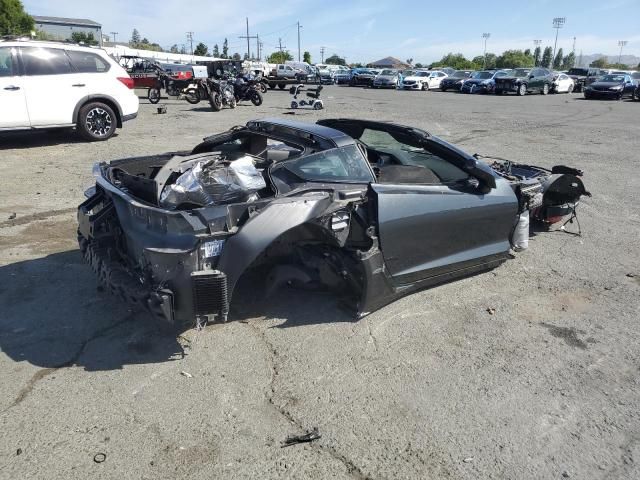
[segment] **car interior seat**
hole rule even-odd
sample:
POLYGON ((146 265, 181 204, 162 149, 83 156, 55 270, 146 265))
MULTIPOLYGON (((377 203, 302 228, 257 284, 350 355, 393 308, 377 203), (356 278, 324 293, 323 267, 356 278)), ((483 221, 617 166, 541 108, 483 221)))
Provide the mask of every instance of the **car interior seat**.
POLYGON ((321 85, 317 87, 318 88, 308 90, 306 96, 310 98, 317 99, 319 99, 323 86, 321 85))

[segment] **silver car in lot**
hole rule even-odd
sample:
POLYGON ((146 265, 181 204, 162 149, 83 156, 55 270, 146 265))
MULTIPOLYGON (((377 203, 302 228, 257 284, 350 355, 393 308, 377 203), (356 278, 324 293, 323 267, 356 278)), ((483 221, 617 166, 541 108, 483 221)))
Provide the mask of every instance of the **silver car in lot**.
POLYGON ((374 78, 373 85, 372 83, 373 88, 397 88, 399 79, 398 71, 393 69, 384 69, 374 78))

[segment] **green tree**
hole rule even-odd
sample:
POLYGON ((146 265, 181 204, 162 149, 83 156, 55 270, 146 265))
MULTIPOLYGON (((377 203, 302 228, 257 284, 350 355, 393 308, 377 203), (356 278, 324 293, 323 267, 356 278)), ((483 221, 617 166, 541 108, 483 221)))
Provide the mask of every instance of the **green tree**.
POLYGON ((607 68, 615 69, 620 70, 627 70, 629 67, 629 65, 621 63, 609 63, 611 64, 607 64, 607 68))
POLYGON ((415 63, 414 67, 417 68, 423 68, 423 64, 419 62, 418 62, 416 63, 415 63))
POLYGON ((215 44, 213 48, 212 55, 216 58, 220 58, 220 53, 218 44, 215 44))
POLYGON ((19 0, 0 0, 0 35, 16 35, 29 34, 36 29, 33 18, 25 12, 22 2, 19 0))
POLYGON ((206 56, 208 52, 208 47, 203 43, 201 42, 197 44, 197 45, 193 52, 194 55, 201 56, 206 56))
POLYGON ((293 60, 293 56, 291 54, 288 50, 282 52, 278 51, 273 53, 268 57, 268 63, 281 64, 282 64, 289 60, 293 60))
POLYGON ((229 58, 228 53, 228 42, 227 38, 225 38, 223 43, 222 52, 221 58, 225 58, 223 59, 229 58))
POLYGON ((485 68, 487 69, 496 68, 497 55, 491 53, 486 53, 486 66, 485 63, 485 56, 481 55, 474 57, 472 61, 473 63, 478 69, 485 68))
POLYGON ((534 56, 534 66, 538 66, 540 64, 541 58, 541 47, 539 46, 537 46, 534 51, 533 58, 534 56))
POLYGON ((242 56, 238 53, 237 52, 233 54, 232 59, 238 61, 242 60, 242 56))
POLYGON ((557 70, 561 68, 563 64, 563 49, 559 48, 553 62, 553 68, 557 70))
POLYGON ((179 53, 179 50, 177 44, 175 44, 170 47, 170 53, 174 53, 177 54, 179 53))
POLYGON ((70 35, 72 40, 77 43, 83 43, 87 45, 98 45, 98 41, 94 37, 93 33, 78 32, 74 32, 70 35))
POLYGON ((567 56, 565 56, 563 60, 562 69, 567 70, 574 67, 575 65, 575 54, 574 52, 570 52, 567 56))
POLYGON ((599 68, 606 68, 608 65, 608 60, 606 56, 595 60, 590 64, 590 67, 599 68))
POLYGON ((540 66, 548 68, 552 66, 551 65, 553 60, 553 51, 551 47, 546 47, 544 50, 540 64, 540 66))
POLYGON ((305 51, 303 54, 303 61, 309 64, 311 64, 311 55, 309 51, 305 51))
POLYGON ((525 54, 522 50, 506 50, 502 55, 497 58, 496 63, 496 68, 508 68, 531 67, 533 66, 533 57, 525 54))
POLYGON ((431 68, 446 67, 450 67, 456 69, 471 69, 476 67, 473 62, 465 58, 463 54, 459 53, 453 54, 454 53, 449 53, 442 57, 440 61, 435 62, 430 65, 431 68))
POLYGON ((184 44, 183 44, 180 49, 179 53, 182 54, 186 54, 187 52, 186 53, 186 48, 184 44))
POLYGON ((326 64, 339 65, 346 65, 346 63, 345 59, 341 57, 334 53, 332 56, 328 57, 325 61, 326 64))
POLYGON ((136 45, 140 43, 141 42, 141 38, 139 33, 137 29, 134 28, 132 32, 132 34, 131 39, 129 43, 132 45, 136 45))

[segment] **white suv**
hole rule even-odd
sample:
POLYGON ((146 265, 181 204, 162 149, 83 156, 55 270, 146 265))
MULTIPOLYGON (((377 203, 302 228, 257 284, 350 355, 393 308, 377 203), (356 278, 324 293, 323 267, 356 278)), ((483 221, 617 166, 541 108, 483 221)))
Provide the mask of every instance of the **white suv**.
POLYGON ((71 44, 25 40, 0 41, 0 131, 62 127, 75 127, 84 138, 93 141, 107 140, 125 121, 136 118, 140 102, 133 89, 133 81, 124 69, 101 49, 71 44))

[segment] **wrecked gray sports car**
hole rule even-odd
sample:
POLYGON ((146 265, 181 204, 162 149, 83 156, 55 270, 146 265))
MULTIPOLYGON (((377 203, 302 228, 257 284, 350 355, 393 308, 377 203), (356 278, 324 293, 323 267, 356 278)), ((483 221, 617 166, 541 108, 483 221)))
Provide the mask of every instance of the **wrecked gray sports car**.
POLYGON ((95 165, 96 184, 78 210, 79 244, 84 257, 107 287, 133 304, 144 306, 155 316, 180 329, 215 320, 226 321, 232 296, 243 275, 259 271, 267 292, 282 284, 338 291, 359 318, 407 294, 426 287, 496 267, 507 259, 518 231, 528 239, 528 218, 554 224, 570 215, 573 220, 578 201, 586 192, 578 170, 560 166, 551 171, 498 159, 481 160, 424 131, 391 123, 346 119, 322 120, 315 124, 265 118, 207 138, 191 151, 124 159, 95 165))

